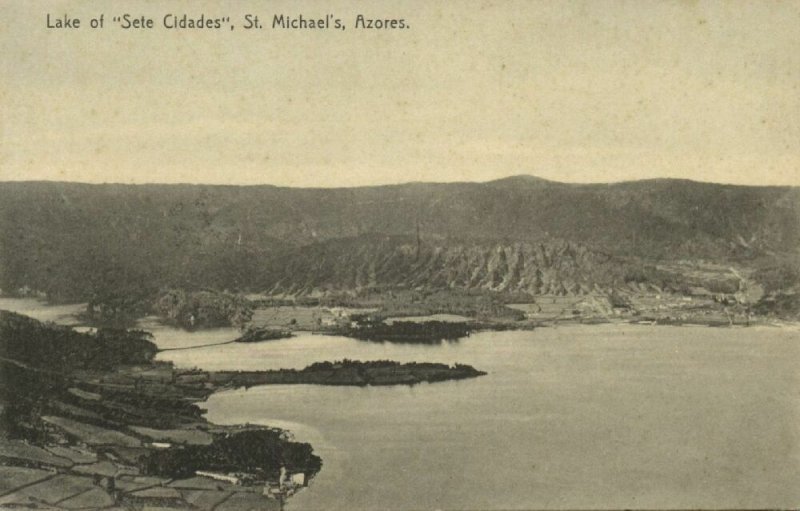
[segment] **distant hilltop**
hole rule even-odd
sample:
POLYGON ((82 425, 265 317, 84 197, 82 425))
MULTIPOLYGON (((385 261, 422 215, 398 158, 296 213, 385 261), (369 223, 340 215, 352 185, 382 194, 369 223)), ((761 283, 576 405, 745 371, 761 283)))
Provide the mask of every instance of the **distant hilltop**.
POLYGON ((679 182, 732 187, 769 188, 799 188, 792 185, 772 185, 738 184, 680 178, 660 177, 614 181, 593 181, 581 182, 561 181, 545 178, 531 174, 520 173, 482 181, 438 181, 434 179, 425 181, 413 180, 379 184, 343 186, 293 186, 264 183, 236 183, 168 182, 124 182, 108 181, 100 183, 95 182, 25 179, 0 180, 0 184, 5 183, 38 183, 84 185, 93 186, 122 186, 163 187, 180 186, 202 187, 271 188, 308 189, 316 190, 325 189, 350 189, 398 187, 420 185, 456 185, 473 184, 477 185, 488 184, 534 184, 562 186, 611 186, 625 184, 657 182, 679 182))

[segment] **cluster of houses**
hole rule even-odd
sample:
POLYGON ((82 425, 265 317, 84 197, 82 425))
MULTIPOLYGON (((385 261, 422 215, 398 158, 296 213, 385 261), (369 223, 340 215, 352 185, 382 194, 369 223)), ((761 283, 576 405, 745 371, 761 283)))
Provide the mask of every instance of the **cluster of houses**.
MULTIPOLYGON (((271 498, 280 499, 290 496, 308 485, 308 479, 306 473, 302 472, 289 472, 284 465, 280 470, 280 474, 277 481, 268 481, 265 486, 263 492, 264 495, 271 498)), ((256 482, 252 475, 239 473, 231 474, 209 471, 198 470, 194 473, 198 476, 204 477, 234 485, 252 484, 256 482)))
POLYGON ((350 312, 346 309, 341 307, 332 307, 327 309, 328 314, 317 319, 321 327, 335 328, 340 327, 347 327, 351 326, 350 312))
POLYGON ((307 486, 308 480, 304 472, 289 472, 285 467, 281 467, 278 482, 270 482, 265 486, 264 495, 274 498, 281 499, 292 495, 301 489, 307 486))

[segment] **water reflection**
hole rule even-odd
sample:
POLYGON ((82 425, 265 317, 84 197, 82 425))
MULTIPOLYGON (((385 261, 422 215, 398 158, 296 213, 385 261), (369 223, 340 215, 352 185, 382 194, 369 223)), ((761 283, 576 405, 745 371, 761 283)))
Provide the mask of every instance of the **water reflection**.
POLYGON ((420 345, 440 346, 445 345, 456 345, 462 341, 462 337, 456 338, 417 339, 405 339, 399 338, 387 339, 382 337, 372 338, 364 338, 352 336, 351 337, 361 342, 383 344, 397 344, 420 345))

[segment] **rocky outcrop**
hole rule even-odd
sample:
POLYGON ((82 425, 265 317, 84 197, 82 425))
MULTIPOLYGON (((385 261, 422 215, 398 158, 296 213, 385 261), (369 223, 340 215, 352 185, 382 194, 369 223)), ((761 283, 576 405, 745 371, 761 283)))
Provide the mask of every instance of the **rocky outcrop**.
POLYGON ((675 275, 655 268, 597 251, 576 243, 554 240, 536 243, 523 242, 493 243, 448 242, 444 240, 425 241, 418 244, 414 239, 403 237, 364 237, 356 239, 339 240, 307 246, 277 264, 274 270, 275 283, 267 292, 274 294, 282 293, 302 295, 349 290, 422 289, 452 289, 536 295, 582 295, 594 292, 607 292, 612 288, 626 286, 629 281, 639 281, 662 288, 680 289, 681 281, 675 275))

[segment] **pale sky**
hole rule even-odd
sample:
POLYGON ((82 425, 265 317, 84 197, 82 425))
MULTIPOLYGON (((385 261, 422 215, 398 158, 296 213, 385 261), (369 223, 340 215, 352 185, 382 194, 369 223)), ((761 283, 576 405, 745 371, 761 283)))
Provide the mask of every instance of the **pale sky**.
POLYGON ((728 183, 800 185, 800 1, 657 2, 652 1, 494 2, 462 1, 232 1, 228 2, 62 1, 0 1, 0 180, 60 180, 94 182, 187 182, 305 186, 354 186, 416 181, 483 181, 518 174, 531 174, 558 181, 595 183, 667 176, 728 183), (346 31, 276 30, 244 31, 240 25, 248 12, 270 25, 274 14, 342 17, 346 31), (167 13, 232 17, 233 31, 166 30, 160 20, 167 13), (392 31, 357 31, 353 26, 357 15, 404 18, 411 29, 392 31), (125 31, 109 24, 111 16, 126 13, 155 17, 155 30, 125 31), (46 29, 46 13, 56 17, 66 14, 82 18, 80 30, 46 29), (106 29, 91 30, 89 18, 105 13, 106 29))

